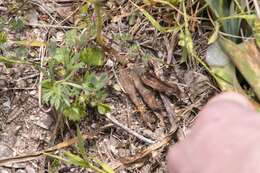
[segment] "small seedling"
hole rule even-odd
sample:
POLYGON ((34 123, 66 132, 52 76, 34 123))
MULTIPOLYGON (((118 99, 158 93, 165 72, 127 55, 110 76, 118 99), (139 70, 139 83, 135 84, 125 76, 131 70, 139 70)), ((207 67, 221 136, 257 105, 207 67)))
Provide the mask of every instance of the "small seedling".
POLYGON ((106 96, 104 89, 107 79, 106 75, 97 75, 90 71, 90 67, 95 67, 102 66, 104 62, 103 57, 103 53, 101 49, 95 46, 84 48, 80 41, 82 36, 75 30, 71 30, 66 33, 64 46, 57 48, 56 49, 54 44, 50 44, 50 54, 51 58, 45 63, 48 69, 45 73, 47 78, 42 82, 43 92, 43 100, 65 116, 70 120, 78 121, 86 115, 87 115, 87 106, 96 107, 99 113, 105 113, 109 110, 107 105, 103 103, 106 96))

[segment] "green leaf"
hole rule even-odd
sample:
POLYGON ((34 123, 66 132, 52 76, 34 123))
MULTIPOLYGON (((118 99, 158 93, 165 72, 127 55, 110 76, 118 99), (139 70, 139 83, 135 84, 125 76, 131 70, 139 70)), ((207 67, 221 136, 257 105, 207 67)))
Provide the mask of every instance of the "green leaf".
POLYGON ((91 47, 93 48, 85 48, 80 54, 80 59, 86 64, 92 66, 102 66, 104 62, 103 57, 104 59, 103 55, 104 57, 102 50, 100 48, 96 47, 91 47))
POLYGON ((71 48, 76 46, 78 39, 78 35, 77 30, 73 29, 74 30, 71 30, 67 32, 66 31, 65 38, 65 43, 67 47, 71 48))
POLYGON ((78 62, 80 61, 79 59, 80 55, 77 53, 76 52, 73 56, 67 57, 65 58, 65 62, 64 64, 67 70, 67 71, 72 72, 70 71, 75 71, 80 68, 83 67, 84 67, 84 63, 82 62, 78 62))
POLYGON ((64 157, 62 157, 55 155, 45 152, 42 154, 45 155, 55 159, 57 159, 64 162, 68 162, 68 160, 63 158, 64 157))
POLYGON ((74 105, 65 108, 63 112, 64 115, 69 119, 73 121, 80 121, 80 119, 84 117, 86 114, 86 113, 83 107, 78 104, 72 104, 74 105))
POLYGON ((220 29, 220 24, 217 22, 215 22, 215 26, 214 29, 215 29, 213 33, 209 39, 208 42, 208 44, 211 44, 217 40, 219 31, 220 29))
POLYGON ((18 31, 22 30, 24 27, 25 26, 23 21, 20 19, 12 19, 10 23, 12 29, 18 31))
POLYGON ((57 173, 61 165, 59 160, 56 158, 55 158, 51 161, 50 168, 48 170, 49 173, 57 173))
MULTIPOLYGON (((210 8, 214 13, 217 20, 227 17, 231 17, 235 16, 239 13, 241 12, 237 6, 236 6, 234 1, 222 0, 205 0, 209 6, 210 8)), ((230 20, 221 20, 219 21, 222 27, 221 30, 228 34, 231 34, 237 36, 239 33, 240 29, 241 19, 237 19, 233 18, 230 20)), ((236 42, 239 41, 235 38, 230 37, 230 39, 236 42)))
POLYGON ((70 50, 67 48, 57 48, 55 54, 53 58, 59 63, 64 64, 66 64, 66 60, 67 62, 70 56, 70 50))
POLYGON ((107 80, 107 76, 106 75, 102 75, 98 77, 95 73, 86 73, 84 77, 84 81, 83 86, 85 90, 86 88, 86 90, 91 92, 94 91, 98 91, 102 89, 105 85, 107 80))
POLYGON ((260 47, 260 20, 258 19, 257 18, 254 22, 253 30, 255 34, 256 43, 257 45, 259 49, 260 47))
POLYGON ((24 58, 28 56, 28 49, 27 49, 23 47, 20 47, 15 50, 16 54, 16 57, 24 58))
POLYGON ((101 103, 100 102, 97 106, 98 112, 103 115, 111 111, 111 109, 109 105, 101 103))
POLYGON ((0 56, 0 62, 6 63, 9 64, 31 64, 29 62, 22 60, 20 60, 12 58, 0 56))
POLYGON ((81 157, 71 153, 72 152, 64 152, 64 156, 68 159, 68 162, 74 165, 82 167, 86 167, 84 168, 88 167, 88 165, 82 157, 81 159, 81 157))
POLYGON ((165 0, 174 5, 176 5, 184 0, 165 0))
POLYGON ((246 80, 254 90, 258 98, 259 100, 260 98, 260 63, 259 59, 260 55, 259 49, 258 49, 254 40, 252 40, 246 41, 238 45, 234 43, 229 40, 222 38, 218 41, 220 41, 220 45, 222 49, 226 52, 229 57, 241 73, 246 80))
POLYGON ((70 94, 70 88, 66 85, 61 84, 63 83, 57 83, 48 79, 49 80, 44 80, 42 83, 43 95, 42 97, 44 102, 49 103, 51 103, 49 104, 57 109, 55 110, 60 110, 64 108, 64 106, 70 106, 70 102, 69 98, 70 94))
POLYGON ((85 15, 88 11, 91 4, 88 2, 87 2, 81 7, 80 12, 81 14, 85 15))
POLYGON ((97 80, 95 86, 96 90, 100 90, 105 87, 107 80, 108 80, 107 75, 103 74, 101 76, 97 77, 97 80))
POLYGON ((84 140, 83 139, 78 125, 77 127, 77 133, 78 145, 77 145, 79 152, 80 153, 82 157, 85 161, 86 162, 88 163, 89 161, 88 156, 86 152, 84 144, 84 140))
POLYGON ((83 89, 84 88, 80 85, 75 83, 69 82, 63 82, 64 84, 69 85, 75 88, 79 89, 83 89))
POLYGON ((0 32, 0 45, 4 44, 4 42, 5 44, 7 40, 7 36, 5 32, 0 32))
POLYGON ((99 160, 95 158, 94 161, 95 159, 95 163, 96 161, 98 165, 99 164, 106 173, 115 173, 115 172, 110 166, 103 162, 102 162, 99 160))
POLYGON ((177 33, 180 29, 180 27, 176 26, 178 27, 164 27, 159 24, 160 23, 156 21, 153 16, 150 15, 147 11, 140 7, 135 4, 135 5, 144 15, 151 23, 157 30, 164 33, 166 32, 170 32, 177 33))
POLYGON ((37 47, 47 46, 46 45, 48 44, 46 42, 34 40, 23 40, 19 41, 15 41, 16 44, 24 46, 37 47))
POLYGON ((57 47, 57 43, 55 42, 49 42, 47 46, 48 46, 48 52, 49 56, 55 56, 56 51, 57 47))
POLYGON ((1 15, 0 17, 0 31, 2 31, 4 29, 6 21, 1 15))
POLYGON ((227 0, 205 0, 209 6, 210 8, 214 13, 216 17, 219 17, 228 16, 229 10, 229 2, 228 4, 227 0))
POLYGON ((225 92, 238 92, 242 94, 244 94, 244 92, 239 84, 238 80, 236 76, 236 71, 235 67, 226 54, 221 48, 218 42, 215 42, 209 46, 207 50, 206 57, 206 61, 210 68, 221 90, 225 92))

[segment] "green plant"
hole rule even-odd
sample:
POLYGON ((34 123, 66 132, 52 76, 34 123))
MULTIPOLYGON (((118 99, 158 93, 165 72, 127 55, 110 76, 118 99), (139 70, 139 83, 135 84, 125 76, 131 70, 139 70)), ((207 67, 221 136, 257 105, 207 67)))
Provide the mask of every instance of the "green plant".
POLYGON ((60 160, 56 159, 53 159, 51 162, 50 166, 48 170, 48 172, 53 173, 57 173, 59 169, 59 168, 61 165, 60 164, 60 160))
POLYGON ((104 42, 102 36, 103 23, 101 11, 101 7, 102 1, 100 0, 95 0, 94 3, 95 11, 97 19, 96 21, 97 33, 96 38, 97 36, 97 41, 100 45, 104 45, 104 42))
POLYGON ((0 48, 2 52, 2 56, 0 56, 0 62, 4 63, 9 67, 14 64, 28 64, 33 65, 37 67, 40 65, 35 62, 29 62, 27 58, 28 56, 28 48, 33 47, 47 46, 46 45, 46 43, 41 41, 31 40, 9 40, 8 37, 8 30, 13 30, 17 32, 22 30, 24 28, 24 24, 22 20, 18 19, 12 19, 9 21, 5 18, 4 17, 0 17, 0 48), (15 44, 17 46, 11 46, 13 47, 8 46, 8 43, 9 45, 11 41, 11 44, 15 44))
MULTIPOLYGON (((246 14, 244 10, 246 6, 246 4, 244 0, 205 0, 207 3, 210 9, 213 13, 215 20, 215 26, 220 26, 220 30, 221 30, 225 33, 234 36, 238 36, 241 29, 241 25, 242 19, 246 19, 251 16, 249 15, 244 15, 246 14)), ((228 38, 235 42, 239 42, 239 39, 232 37, 228 38)))
POLYGON ((64 162, 67 163, 84 168, 90 169, 96 172, 97 173, 114 173, 114 170, 105 163, 102 162, 96 158, 93 157, 88 154, 87 153, 84 146, 84 141, 81 135, 79 128, 77 128, 77 135, 78 143, 76 149, 77 147, 77 154, 74 154, 70 152, 64 152, 64 156, 62 157, 59 156, 46 153, 44 154, 46 155, 64 162))
MULTIPOLYGON (((209 65, 212 72, 222 91, 234 91, 247 96, 254 104, 254 100, 260 99, 259 80, 259 64, 257 59, 259 52, 257 46, 260 46, 259 35, 259 20, 256 15, 250 8, 250 3, 247 9, 245 0, 205 0, 213 13, 215 30, 209 40, 209 44, 213 44, 207 49, 208 61, 206 60, 209 65), (254 32, 255 40, 247 41, 241 39, 240 36, 252 36, 254 32), (237 77, 237 70, 239 71, 245 80, 244 81, 237 77), (222 31, 222 35, 219 36, 220 31, 222 31), (249 84, 251 88, 245 87, 249 84), (222 61, 222 65, 218 63, 222 61), (218 52, 217 57, 215 52, 218 52)), ((253 4, 258 9, 258 4, 253 4)))
POLYGON ((185 61, 186 61, 188 56, 196 57, 192 38, 192 35, 189 30, 189 26, 188 19, 187 15, 185 2, 183 0, 182 4, 182 8, 184 12, 184 28, 185 29, 181 28, 179 38, 179 45, 183 48, 182 55, 182 60, 185 61))
POLYGON ((4 42, 5 44, 7 40, 7 36, 5 32, 0 32, 0 45, 4 44, 4 42))
POLYGON ((65 42, 64 46, 56 49, 55 44, 50 44, 50 56, 53 57, 46 62, 48 69, 45 73, 47 78, 42 82, 43 94, 42 99, 49 104, 69 119, 74 121, 78 121, 87 114, 87 106, 96 107, 99 113, 105 113, 109 110, 107 105, 103 103, 106 96, 104 89, 107 79, 106 75, 97 75, 89 70, 92 67, 102 66, 104 62, 103 57, 103 53, 101 49, 95 46, 91 46, 86 48, 82 47, 83 45, 80 41, 82 36, 75 30, 71 30, 66 33, 65 42))
POLYGON ((17 18, 19 19, 12 19, 9 24, 11 26, 11 30, 12 29, 16 31, 20 31, 25 27, 24 23, 21 19, 17 18))

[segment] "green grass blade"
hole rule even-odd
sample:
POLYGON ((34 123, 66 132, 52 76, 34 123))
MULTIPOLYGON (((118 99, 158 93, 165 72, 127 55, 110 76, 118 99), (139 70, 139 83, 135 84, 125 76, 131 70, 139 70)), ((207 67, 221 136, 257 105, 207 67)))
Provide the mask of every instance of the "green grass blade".
POLYGON ((137 8, 138 8, 138 10, 142 12, 144 15, 151 23, 159 32, 165 33, 170 32, 175 32, 173 33, 179 32, 181 28, 180 26, 172 27, 164 27, 159 24, 159 22, 158 22, 145 10, 132 2, 133 5, 137 8))
POLYGON ((231 41, 224 38, 222 38, 219 40, 222 48, 230 58, 235 65, 250 85, 252 87, 256 94, 259 100, 260 100, 260 61, 259 56, 260 58, 260 53, 254 41, 253 40, 249 41, 247 41, 239 45, 236 44, 231 41))
POLYGON ((1 56, 0 57, 0 62, 1 62, 9 64, 32 64, 28 62, 23 60, 18 60, 13 58, 9 58, 1 56))

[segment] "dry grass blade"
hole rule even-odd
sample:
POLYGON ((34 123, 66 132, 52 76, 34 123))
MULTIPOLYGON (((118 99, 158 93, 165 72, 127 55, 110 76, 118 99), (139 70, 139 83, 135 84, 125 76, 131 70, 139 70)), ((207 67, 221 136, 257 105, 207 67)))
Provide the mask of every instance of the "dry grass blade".
POLYGON ((144 15, 151 23, 157 30, 163 33, 170 32, 176 33, 180 31, 181 27, 178 26, 174 27, 164 27, 159 24, 148 12, 134 3, 135 2, 130 1, 137 9, 138 7, 138 11, 139 9, 144 15))
POLYGON ((120 127, 126 131, 139 139, 144 142, 147 142, 145 143, 151 144, 155 143, 154 141, 143 136, 139 134, 127 127, 120 123, 112 116, 111 116, 108 112, 105 116, 116 125, 120 127))
POLYGON ((128 165, 133 164, 141 160, 150 155, 153 151, 157 150, 162 147, 164 147, 168 145, 172 139, 173 134, 175 134, 175 133, 177 129, 178 128, 174 129, 165 137, 161 140, 153 144, 152 144, 142 151, 134 156, 126 158, 121 158, 120 160, 124 165, 128 165))
MULTIPOLYGON (((31 154, 21 155, 22 156, 9 157, 0 159, 0 166, 3 166, 15 163, 23 162, 32 160, 37 158, 38 157, 42 156, 44 153, 48 153, 68 147, 78 142, 78 140, 77 138, 74 138, 67 140, 56 145, 45 150, 37 152, 31 154)), ((81 135, 84 140, 88 139, 92 139, 96 137, 96 134, 90 134, 92 133, 81 135)))

